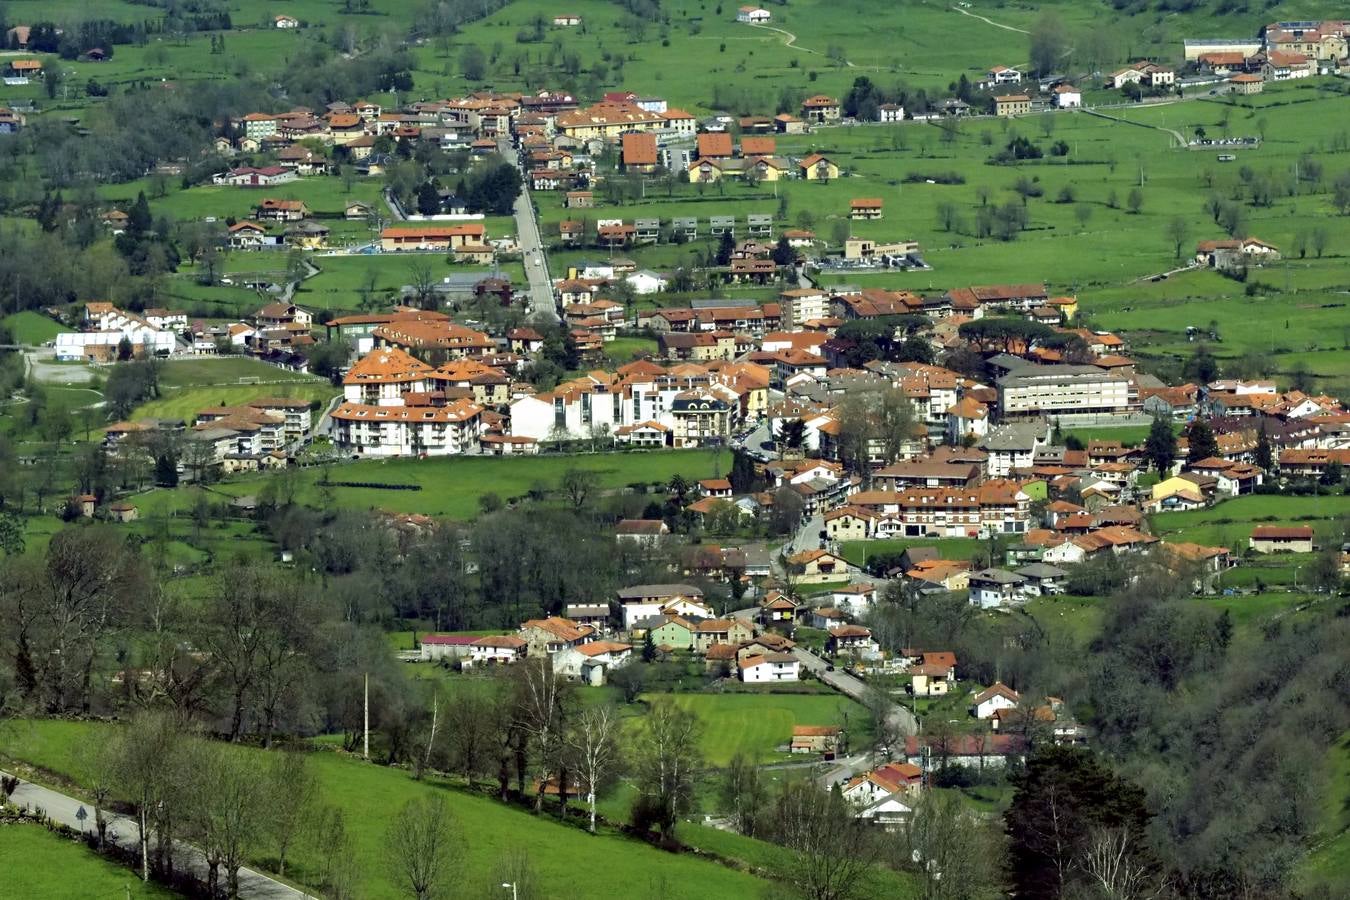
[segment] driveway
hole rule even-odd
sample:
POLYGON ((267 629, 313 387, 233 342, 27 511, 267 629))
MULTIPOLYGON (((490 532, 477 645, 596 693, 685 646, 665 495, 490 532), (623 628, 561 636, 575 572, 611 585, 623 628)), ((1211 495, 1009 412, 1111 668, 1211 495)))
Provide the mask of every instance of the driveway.
MULTIPOLYGON (((76 798, 27 782, 22 782, 10 799, 16 805, 42 809, 50 819, 78 830, 94 830, 94 811, 92 805, 87 806, 76 798), (86 820, 82 823, 77 815, 82 808, 86 811, 86 820)), ((239 872, 240 896, 246 900, 302 900, 309 895, 250 869, 244 868, 239 872)), ((108 813, 108 832, 110 839, 120 847, 138 853, 137 824, 132 818, 108 813)), ((204 885, 207 875, 207 866, 203 854, 194 847, 180 843, 176 845, 175 864, 181 870, 191 871, 204 885)))

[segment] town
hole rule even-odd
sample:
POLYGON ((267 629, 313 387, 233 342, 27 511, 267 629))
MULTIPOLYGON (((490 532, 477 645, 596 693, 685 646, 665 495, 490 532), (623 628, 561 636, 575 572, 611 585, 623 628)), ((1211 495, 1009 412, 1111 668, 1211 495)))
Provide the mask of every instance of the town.
POLYGON ((18 895, 178 897, 762 897, 1334 897, 1348 882, 1350 731, 1345 679, 1350 580, 1350 319, 1344 298, 1350 215, 1350 20, 1215 3, 1170 14, 1103 3, 886 9, 590 0, 559 11, 530 0, 404 6, 383 1, 154 4, 142 15, 99 0, 83 16, 13 0, 0 13, 0 331, 0 552, 0 857, 18 895))

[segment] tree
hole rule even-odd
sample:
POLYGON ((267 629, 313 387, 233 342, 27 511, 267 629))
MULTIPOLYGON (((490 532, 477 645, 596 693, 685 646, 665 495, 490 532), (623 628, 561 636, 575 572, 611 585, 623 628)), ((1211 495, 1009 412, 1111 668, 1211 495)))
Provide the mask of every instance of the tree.
POLYGON ((568 685, 555 671, 550 658, 529 660, 515 667, 515 690, 514 717, 516 725, 528 738, 537 763, 538 783, 535 799, 535 812, 542 811, 543 799, 550 777, 556 773, 561 812, 565 815, 568 788, 566 746, 565 741, 572 695, 568 685))
POLYGON ((417 212, 424 216, 431 216, 440 212, 440 198, 439 191, 434 181, 428 179, 418 188, 417 197, 417 212))
POLYGON ((1003 895, 999 863, 1003 855, 1000 837, 985 819, 974 814, 951 792, 926 791, 920 794, 910 817, 901 830, 899 838, 900 859, 916 870, 924 885, 924 897, 930 900, 990 900, 1003 895))
POLYGON ((1173 243, 1175 258, 1180 260, 1183 246, 1189 235, 1189 225, 1183 217, 1177 216, 1170 219, 1165 228, 1165 233, 1168 239, 1173 243))
POLYGON ((660 831, 664 843, 674 843, 678 817, 692 808, 697 777, 702 765, 699 743, 702 727, 695 713, 665 699, 652 702, 642 733, 634 743, 635 781, 638 793, 633 812, 633 826, 642 831, 654 826, 660 831))
POLYGON ((571 468, 564 473, 561 480, 561 489, 571 503, 574 511, 580 512, 597 489, 599 485, 599 476, 594 470, 586 469, 571 468))
POLYGON ((569 748, 576 760, 575 765, 580 775, 581 786, 585 789, 590 811, 589 831, 596 833, 597 799, 612 778, 619 765, 619 718, 615 709, 608 705, 593 706, 580 716, 568 737, 569 748))
POLYGON ((460 67, 462 75, 468 82, 481 82, 486 74, 487 61, 486 54, 476 43, 470 43, 463 48, 460 57, 460 67))
POLYGON ((386 857, 396 881, 416 900, 431 900, 446 894, 464 856, 464 843, 454 816, 443 798, 434 796, 421 796, 406 803, 395 816, 386 833, 386 857))
POLYGON ((225 869, 226 896, 232 900, 239 896, 239 870, 264 833, 268 806, 276 802, 276 796, 264 790, 265 779, 259 778, 251 761, 221 745, 200 741, 195 744, 193 763, 199 788, 198 802, 190 807, 195 835, 201 842, 214 877, 216 864, 225 869))
POLYGON ((296 752, 282 752, 272 760, 267 776, 269 797, 286 799, 268 805, 268 815, 272 842, 278 853, 278 873, 285 877, 288 852, 300 837, 303 827, 313 812, 312 807, 317 794, 317 782, 309 770, 306 755, 296 752))
POLYGON ((804 443, 806 423, 801 418, 791 420, 784 420, 779 427, 775 439, 781 448, 794 449, 801 449, 804 443))
POLYGON ((1131 189, 1126 199, 1126 204, 1128 211, 1132 214, 1140 214, 1144 201, 1144 196, 1142 190, 1137 187, 1131 189))
POLYGON ((1216 456, 1218 452, 1218 448, 1213 431, 1206 421, 1197 419, 1191 424, 1186 433, 1188 441, 1188 463, 1193 464, 1198 461, 1216 456))
POLYGON ((356 851, 353 839, 347 830, 343 813, 335 807, 326 807, 315 814, 316 825, 313 830, 315 847, 319 861, 318 874, 320 883, 330 900, 354 900, 358 897, 362 870, 359 855, 356 851))
POLYGON ((1257 466, 1268 472, 1272 470, 1274 465, 1274 454, 1264 422, 1258 432, 1258 441, 1254 453, 1254 461, 1257 466))
POLYGON ((773 262, 778 266, 783 267, 787 267, 793 265, 796 260, 796 252, 790 245, 786 236, 780 235, 772 255, 773 262))
POLYGON ((847 900, 863 896, 864 878, 880 857, 880 844, 868 824, 854 815, 854 811, 837 791, 822 792, 811 779, 785 782, 772 808, 771 820, 774 840, 794 852, 784 860, 786 880, 811 900, 847 900))
POLYGON ((1018 896, 1049 898, 1069 897, 1087 879, 1081 862, 1092 853, 1092 836, 1101 829, 1124 830, 1130 865, 1150 868, 1153 862, 1143 835, 1150 818, 1142 789, 1119 777, 1089 751, 1053 745, 1042 749, 1028 761, 1025 773, 1015 779, 1016 790, 1004 818, 1009 843, 1008 868, 1011 885, 1018 896))
POLYGON ((1032 69, 1039 77, 1052 73, 1063 57, 1067 45, 1068 36, 1062 22, 1057 15, 1047 12, 1038 18, 1032 28, 1030 36, 1029 61, 1032 69))
POLYGON ((767 803, 767 786, 760 776, 760 766, 739 751, 731 760, 724 772, 720 790, 721 803, 729 809, 733 826, 739 834, 754 838, 761 832, 767 803))
POLYGON ((733 252, 735 248, 734 239, 730 231, 724 231, 719 239, 719 243, 715 258, 716 265, 721 266, 726 266, 730 264, 733 252))
POLYGON ((1175 461, 1177 448, 1176 438, 1170 422, 1161 416, 1155 416, 1145 443, 1145 456, 1154 467, 1161 477, 1167 477, 1175 461))

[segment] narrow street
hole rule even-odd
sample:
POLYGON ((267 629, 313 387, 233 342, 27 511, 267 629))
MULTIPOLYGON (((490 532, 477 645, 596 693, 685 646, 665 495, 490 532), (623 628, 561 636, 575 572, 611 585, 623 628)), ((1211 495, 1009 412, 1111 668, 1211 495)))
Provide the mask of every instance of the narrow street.
MULTIPOLYGON (((42 810, 51 820, 78 830, 94 830, 94 808, 65 794, 27 782, 21 782, 11 798, 13 804, 42 810), (81 809, 85 809, 86 817, 82 824, 78 815, 81 809)), ((239 874, 240 887, 239 896, 248 900, 301 900, 309 895, 255 871, 244 867, 239 874)), ((138 848, 137 823, 131 818, 106 812, 109 838, 118 846, 135 852, 138 848)), ((177 866, 193 873, 203 884, 207 880, 207 866, 204 855, 197 848, 178 842, 175 857, 177 866)))
MULTIPOLYGON (((514 213, 517 235, 517 242, 525 269, 528 286, 528 304, 532 316, 545 316, 554 321, 559 321, 547 259, 539 230, 537 218, 527 185, 522 184, 521 191, 514 204, 514 213)), ((526 173, 520 163, 519 157, 508 138, 502 137, 499 142, 499 153, 520 168, 523 179, 526 173)))

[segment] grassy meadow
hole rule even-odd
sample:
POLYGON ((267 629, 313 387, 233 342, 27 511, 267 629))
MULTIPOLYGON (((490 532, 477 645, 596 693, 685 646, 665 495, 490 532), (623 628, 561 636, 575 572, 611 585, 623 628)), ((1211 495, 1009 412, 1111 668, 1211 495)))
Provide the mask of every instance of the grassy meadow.
POLYGON ((870 739, 870 727, 866 710, 854 701, 837 694, 788 694, 755 692, 723 694, 668 694, 674 703, 697 714, 704 726, 702 749, 708 763, 715 766, 725 766, 738 752, 761 762, 787 756, 776 751, 791 742, 793 725, 839 725, 847 727, 851 747, 865 747, 870 739))
MULTIPOLYGON (((557 489, 564 473, 574 468, 596 472, 602 489, 616 492, 634 484, 665 483, 677 473, 691 480, 711 477, 716 467, 713 451, 666 451, 597 455, 506 458, 490 457, 372 460, 330 467, 301 469, 294 472, 298 502, 320 507, 335 505, 348 508, 422 514, 468 520, 479 514, 479 498, 492 492, 504 500, 523 496, 537 487, 550 492, 557 489), (331 481, 421 486, 418 490, 322 485, 325 476, 331 481)), ((268 479, 264 475, 231 478, 213 487, 221 495, 240 496, 257 493, 268 479)), ((170 506, 184 508, 173 491, 154 491, 151 496, 168 496, 170 506)), ((720 470, 724 473, 729 462, 724 453, 720 470)))
MULTIPOLYGON (((570 895, 584 900, 614 897, 614 885, 622 885, 625 896, 682 898, 759 896, 768 884, 750 875, 693 857, 666 853, 611 831, 600 837, 454 788, 446 781, 432 777, 418 783, 402 770, 379 767, 335 753, 314 753, 309 760, 324 802, 343 809, 363 867, 360 896, 380 900, 402 897, 383 861, 384 831, 403 804, 416 797, 434 793, 447 801, 466 841, 466 858, 456 883, 471 893, 490 894, 492 871, 505 853, 525 849, 543 884, 567 884, 570 895), (577 869, 606 872, 605 879, 575 878, 577 869)), ((79 748, 94 741, 105 726, 79 722, 21 721, 8 723, 0 734, 0 755, 20 759, 78 783, 87 781, 89 770, 79 748)), ((287 873, 302 882, 316 874, 318 860, 315 848, 307 845, 296 852, 287 873)), ((252 856, 265 866, 270 858, 267 849, 259 846, 252 856)), ((265 751, 239 749, 262 764, 265 751)))
POLYGON ((8 896, 37 900, 68 900, 78 885, 78 896, 90 900, 122 900, 129 897, 138 900, 166 900, 180 895, 158 885, 142 883, 134 872, 97 856, 81 842, 55 834, 36 824, 7 824, 0 827, 0 870, 5 871, 3 889, 8 896))

